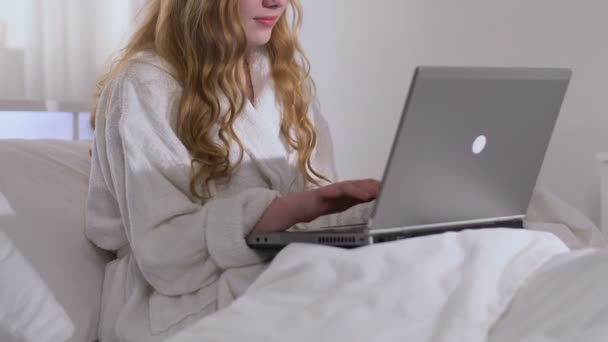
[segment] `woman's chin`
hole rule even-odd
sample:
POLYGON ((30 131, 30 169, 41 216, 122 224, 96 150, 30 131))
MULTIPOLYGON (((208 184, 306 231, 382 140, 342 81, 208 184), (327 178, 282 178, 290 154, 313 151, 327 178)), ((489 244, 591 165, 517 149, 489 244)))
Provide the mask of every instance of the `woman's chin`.
POLYGON ((250 38, 248 44, 250 48, 256 48, 264 46, 268 44, 270 40, 270 35, 262 35, 254 37, 250 38))

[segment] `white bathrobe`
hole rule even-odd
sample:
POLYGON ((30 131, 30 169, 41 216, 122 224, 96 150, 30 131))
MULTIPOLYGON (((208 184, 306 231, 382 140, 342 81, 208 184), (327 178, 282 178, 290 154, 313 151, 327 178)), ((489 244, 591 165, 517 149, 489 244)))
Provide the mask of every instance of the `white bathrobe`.
MULTIPOLYGON (((107 88, 100 97, 86 214, 86 236, 101 248, 117 251, 118 258, 106 266, 99 337, 101 341, 160 341, 191 322, 225 307, 241 294, 263 269, 267 259, 247 246, 244 238, 276 197, 297 190, 301 179, 296 176, 296 153, 289 152, 279 130, 281 115, 277 104, 268 60, 264 53, 258 52, 250 58, 252 81, 256 96, 253 104, 248 101, 234 128, 245 148, 243 161, 229 185, 218 184, 211 187, 212 198, 203 204, 189 193, 191 157, 176 135, 174 125, 181 89, 158 57, 148 54, 139 55, 107 88)), ((313 159, 316 169, 333 181, 336 177, 328 126, 317 109, 308 113, 318 130, 318 142, 313 159)), ((337 215, 331 215, 312 222, 309 227, 331 224, 363 223, 369 215, 369 205, 362 205, 337 215)), ((231 157, 235 160, 239 154, 235 146, 231 157)))

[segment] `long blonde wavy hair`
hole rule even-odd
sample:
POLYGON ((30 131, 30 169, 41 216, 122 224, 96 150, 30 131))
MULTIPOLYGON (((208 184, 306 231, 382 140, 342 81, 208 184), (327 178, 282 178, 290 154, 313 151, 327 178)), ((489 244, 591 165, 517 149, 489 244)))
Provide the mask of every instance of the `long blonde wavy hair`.
MULTIPOLYGON (((239 75, 239 68, 247 53, 247 41, 240 17, 239 0, 152 0, 148 5, 140 26, 118 58, 98 81, 92 120, 94 126, 96 108, 99 96, 106 85, 139 52, 152 51, 170 65, 172 76, 181 84, 182 92, 177 116, 176 134, 192 156, 190 191, 196 198, 205 199, 209 192, 200 190, 212 180, 228 182, 243 158, 243 145, 233 129, 233 125, 243 110, 246 101, 245 92, 246 86, 239 75), (239 147, 240 155, 236 164, 230 164, 230 149, 235 142, 239 147), (229 108, 220 108, 220 97, 226 97, 229 108), (216 134, 212 134, 212 127, 220 127, 216 134)), ((291 148, 298 152, 298 169, 306 184, 320 185, 321 181, 330 181, 314 169, 311 163, 312 154, 317 142, 315 129, 307 114, 314 98, 314 85, 310 77, 308 61, 299 43, 298 35, 302 22, 302 7, 299 0, 290 0, 292 23, 288 19, 288 11, 278 20, 269 42, 265 47, 270 60, 272 76, 275 84, 277 100, 282 109, 281 134, 291 148)))

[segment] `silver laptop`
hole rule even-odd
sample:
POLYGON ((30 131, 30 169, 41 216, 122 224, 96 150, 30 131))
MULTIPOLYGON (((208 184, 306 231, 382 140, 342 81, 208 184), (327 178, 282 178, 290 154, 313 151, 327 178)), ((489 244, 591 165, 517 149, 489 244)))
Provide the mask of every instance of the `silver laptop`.
POLYGON ((429 234, 479 228, 504 227, 521 228, 570 79, 571 71, 566 69, 523 68, 417 67, 383 176, 381 192, 374 205, 369 222, 354 227, 333 227, 313 232, 282 232, 266 234, 250 234, 246 240, 252 248, 278 250, 290 243, 310 243, 346 247, 353 247, 429 234))

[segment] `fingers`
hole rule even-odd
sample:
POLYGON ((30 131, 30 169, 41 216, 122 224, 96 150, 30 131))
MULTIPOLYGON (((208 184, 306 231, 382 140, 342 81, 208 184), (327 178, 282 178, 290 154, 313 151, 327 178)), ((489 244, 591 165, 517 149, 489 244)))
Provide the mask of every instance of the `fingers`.
POLYGON ((366 200, 371 200, 376 199, 378 195, 380 190, 381 183, 379 181, 372 179, 366 179, 364 180, 359 180, 354 182, 356 182, 355 186, 359 187, 362 191, 366 192, 368 196, 366 200))
POLYGON ((366 179, 362 180, 357 180, 345 182, 344 189, 347 195, 349 195, 359 200, 364 201, 370 201, 377 198, 380 188, 380 184, 377 180, 371 179, 366 179))
POLYGON ((329 199, 334 198, 335 199, 345 197, 349 197, 358 201, 365 202, 375 199, 379 194, 381 182, 373 179, 364 179, 362 180, 356 180, 344 181, 332 184, 321 189, 322 197, 329 199))
POLYGON ((373 195, 369 190, 358 181, 350 181, 344 183, 342 187, 344 195, 354 198, 361 201, 368 201, 373 195))
POLYGON ((366 180, 361 180, 359 186, 370 194, 371 194, 373 198, 377 197, 380 191, 381 183, 378 181, 374 179, 364 179, 366 180))

